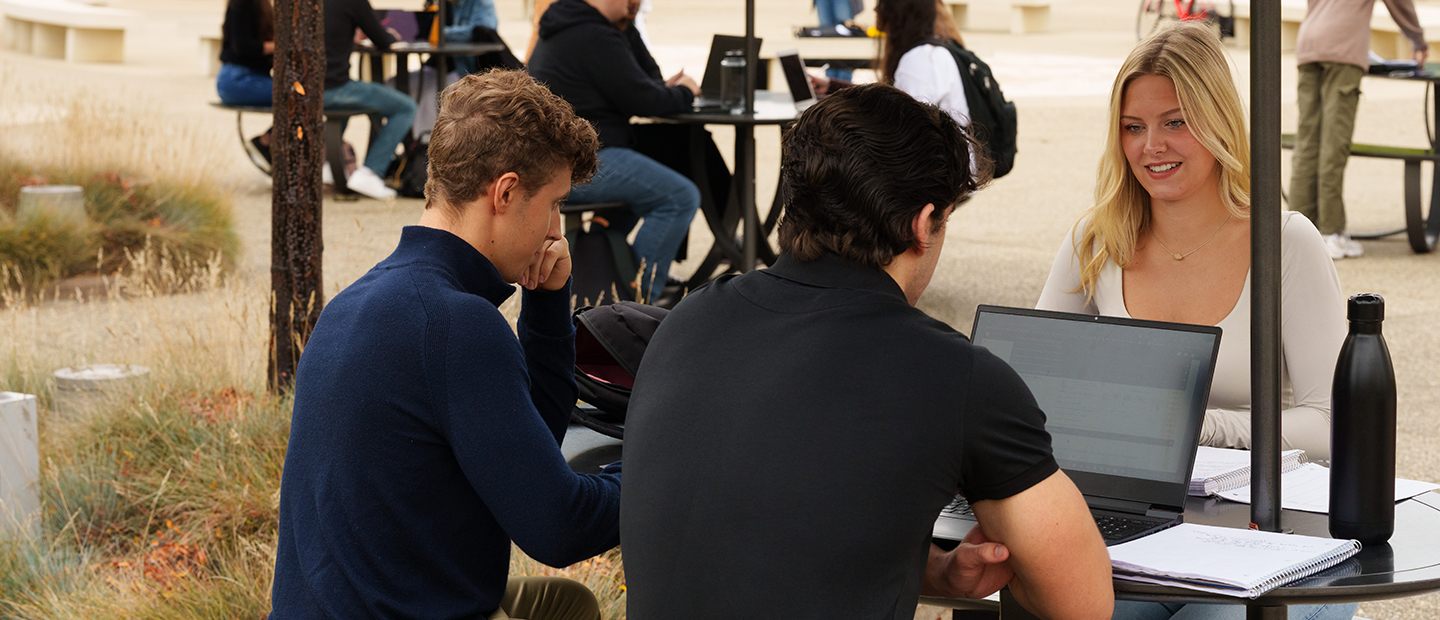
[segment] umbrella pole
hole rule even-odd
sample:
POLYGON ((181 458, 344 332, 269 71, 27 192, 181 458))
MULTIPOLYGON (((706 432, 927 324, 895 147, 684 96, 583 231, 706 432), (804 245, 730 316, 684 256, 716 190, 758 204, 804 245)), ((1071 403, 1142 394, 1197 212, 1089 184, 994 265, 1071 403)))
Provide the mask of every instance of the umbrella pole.
MULTIPOLYGON (((1250 55, 1251 81, 1251 275, 1252 405, 1251 409, 1252 451, 1251 520, 1253 526, 1265 531, 1281 531, 1281 495, 1279 457, 1281 442, 1280 413, 1280 321, 1281 301, 1280 246, 1280 102, 1277 88, 1280 83, 1280 4, 1278 0, 1253 2, 1250 55)), ((1256 618, 1255 612, 1272 608, 1252 607, 1250 618, 1256 618)))

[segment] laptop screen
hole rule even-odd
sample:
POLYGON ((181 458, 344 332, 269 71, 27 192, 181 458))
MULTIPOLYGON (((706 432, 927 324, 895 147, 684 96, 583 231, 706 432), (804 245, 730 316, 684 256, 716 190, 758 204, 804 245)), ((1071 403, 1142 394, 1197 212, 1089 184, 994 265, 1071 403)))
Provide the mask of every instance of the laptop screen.
MULTIPOLYGON (((720 67, 726 52, 733 50, 741 50, 745 48, 743 36, 723 35, 717 34, 712 37, 712 43, 701 83, 701 96, 708 99, 718 100, 721 96, 722 79, 720 67)), ((754 41, 754 47, 757 54, 764 40, 757 37, 754 41)))
POLYGON ((809 102, 813 102, 816 98, 813 88, 804 69, 803 62, 798 51, 790 50, 777 53, 777 57, 780 63, 790 92, 795 103, 802 106, 809 102))
POLYGON ((1117 477, 1184 487, 1188 482, 1211 383, 1220 332, 1218 328, 1008 308, 980 306, 973 330, 973 341, 1005 361, 1022 377, 1046 415, 1056 461, 1080 484, 1082 492, 1117 497, 1107 489, 1085 488, 1117 477), (1075 474, 1083 471, 1096 477, 1075 474), (1081 478, 1093 484, 1081 485, 1081 478))

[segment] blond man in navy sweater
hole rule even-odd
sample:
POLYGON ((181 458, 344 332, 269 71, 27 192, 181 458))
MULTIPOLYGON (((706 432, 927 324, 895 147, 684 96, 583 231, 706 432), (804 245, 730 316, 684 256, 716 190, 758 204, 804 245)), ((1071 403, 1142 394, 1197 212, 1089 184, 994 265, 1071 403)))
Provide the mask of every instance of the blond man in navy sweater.
POLYGON ((594 596, 580 584, 554 578, 507 578, 511 542, 545 564, 562 567, 606 551, 618 544, 619 473, 579 475, 568 469, 559 448, 577 392, 573 379, 574 332, 569 319, 569 251, 560 229, 558 207, 574 184, 593 175, 598 142, 593 129, 565 103, 519 71, 470 75, 447 90, 431 140, 426 209, 417 226, 405 227, 396 251, 328 303, 307 345, 297 373, 293 419, 283 478, 272 618, 500 618, 597 620, 600 616, 594 596), (520 319, 514 333, 496 307, 514 292, 513 282, 523 286, 520 319))

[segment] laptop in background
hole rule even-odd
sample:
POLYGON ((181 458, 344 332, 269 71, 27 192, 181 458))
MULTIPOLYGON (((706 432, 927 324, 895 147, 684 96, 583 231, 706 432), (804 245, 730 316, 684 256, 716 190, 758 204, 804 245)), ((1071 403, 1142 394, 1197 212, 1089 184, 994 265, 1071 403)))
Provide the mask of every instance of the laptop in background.
POLYGON ((383 10, 375 10, 380 22, 383 27, 394 29, 399 35, 398 41, 408 43, 428 43, 430 31, 435 18, 436 13, 431 11, 417 11, 393 9, 383 10))
MULTIPOLYGON (((744 50, 744 37, 740 36, 715 34, 712 39, 712 43, 701 83, 701 95, 693 100, 694 111, 719 111, 725 109, 721 99, 722 81, 721 63, 729 50, 744 50)), ((757 58, 763 39, 755 38, 754 43, 757 58)))
MULTIPOLYGON (((1125 542, 1180 524, 1222 332, 1218 327, 1182 324, 982 305, 977 310, 971 340, 1007 362, 1022 378, 1045 413, 1056 461, 1083 494, 1108 546, 1125 542)), ((975 522, 967 504, 959 497, 936 519, 935 537, 959 541, 975 522)))
POLYGON ((788 87, 794 101, 797 112, 802 112, 817 101, 813 86, 804 68, 803 60, 797 50, 787 50, 777 53, 777 56, 788 87))

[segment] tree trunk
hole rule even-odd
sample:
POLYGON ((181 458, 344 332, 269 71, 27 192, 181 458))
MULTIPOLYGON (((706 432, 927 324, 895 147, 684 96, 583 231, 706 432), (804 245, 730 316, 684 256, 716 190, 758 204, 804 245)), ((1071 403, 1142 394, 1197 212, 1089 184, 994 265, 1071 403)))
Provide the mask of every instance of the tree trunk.
POLYGON ((299 355, 318 318, 323 304, 322 277, 322 186, 321 167, 324 163, 323 97, 325 66, 323 31, 323 0, 274 0, 275 36, 272 149, 273 156, 271 344, 269 366, 269 388, 276 393, 286 391, 293 385, 299 355))

